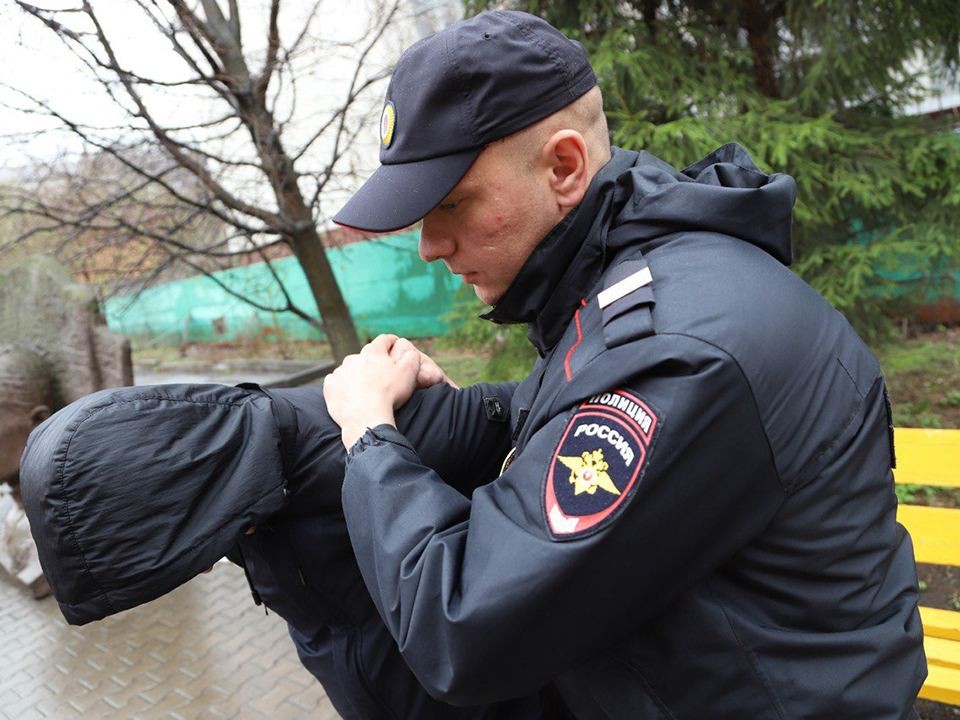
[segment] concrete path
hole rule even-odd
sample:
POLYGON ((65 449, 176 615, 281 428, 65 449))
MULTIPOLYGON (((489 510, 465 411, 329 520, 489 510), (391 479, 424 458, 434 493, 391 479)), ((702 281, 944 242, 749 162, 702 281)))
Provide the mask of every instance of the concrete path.
POLYGON ((157 601, 89 625, 73 627, 66 624, 53 598, 35 602, 26 591, 0 577, 0 718, 8 720, 56 719, 190 720, 196 718, 251 720, 333 720, 338 718, 320 686, 300 664, 283 620, 253 603, 241 569, 219 562, 212 573, 200 576, 157 601))

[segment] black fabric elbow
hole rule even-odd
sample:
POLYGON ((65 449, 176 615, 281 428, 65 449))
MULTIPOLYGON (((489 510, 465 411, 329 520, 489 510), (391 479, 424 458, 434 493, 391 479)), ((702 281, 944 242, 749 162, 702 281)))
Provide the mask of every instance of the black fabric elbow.
POLYGON ((504 667, 494 658, 480 661, 477 657, 465 658, 447 658, 445 663, 432 662, 432 667, 424 668, 423 658, 417 658, 414 653, 403 652, 404 659, 414 672, 423 687, 432 698, 453 706, 468 707, 488 704, 502 701, 521 694, 507 687, 510 679, 499 671, 504 667))

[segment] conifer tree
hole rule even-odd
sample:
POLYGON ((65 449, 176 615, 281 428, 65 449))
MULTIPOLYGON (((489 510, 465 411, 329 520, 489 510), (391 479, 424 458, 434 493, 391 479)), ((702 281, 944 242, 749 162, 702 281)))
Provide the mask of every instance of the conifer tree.
POLYGON ((763 170, 788 172, 796 178, 799 192, 794 224, 795 268, 867 334, 878 328, 877 318, 907 315, 911 303, 958 293, 953 273, 960 267, 960 117, 957 111, 933 116, 907 112, 929 93, 931 83, 956 87, 960 30, 960 4, 954 0, 535 0, 493 4, 482 0, 467 7, 470 12, 494 5, 534 11, 584 43, 600 76, 614 144, 648 151, 681 168, 731 140, 745 146, 763 170))

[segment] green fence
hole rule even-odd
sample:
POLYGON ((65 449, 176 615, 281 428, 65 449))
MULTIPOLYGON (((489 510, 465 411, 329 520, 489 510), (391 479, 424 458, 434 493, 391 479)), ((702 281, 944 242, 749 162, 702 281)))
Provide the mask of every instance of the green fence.
MULTIPOLYGON (((450 310, 460 281, 440 263, 425 264, 417 255, 418 232, 411 232, 379 238, 329 250, 327 254, 361 337, 389 331, 412 338, 445 334, 448 328, 443 318, 450 310)), ((225 291, 217 282, 203 275, 155 286, 135 296, 117 296, 105 302, 105 316, 111 329, 140 341, 149 340, 172 344, 187 342, 234 341, 258 337, 300 339, 321 339, 321 333, 293 314, 260 311, 225 291)), ((267 266, 260 263, 215 273, 215 277, 226 286, 268 307, 281 307, 285 301, 267 266)), ((292 257, 271 262, 295 304, 315 316, 317 309, 298 260, 292 257)))

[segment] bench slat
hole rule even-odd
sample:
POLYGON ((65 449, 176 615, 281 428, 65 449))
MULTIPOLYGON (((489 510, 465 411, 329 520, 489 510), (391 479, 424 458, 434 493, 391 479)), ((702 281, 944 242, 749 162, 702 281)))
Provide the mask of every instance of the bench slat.
POLYGON ((929 663, 927 679, 920 691, 919 696, 924 699, 956 705, 960 705, 960 670, 929 663))
MULTIPOLYGON (((960 488, 960 430, 932 430, 897 427, 895 435, 898 468, 894 471, 896 483, 960 488)), ((928 662, 928 677, 919 694, 921 698, 960 706, 960 612, 920 606, 920 613, 924 628, 924 646, 928 662)), ((960 566, 960 509, 898 505, 897 518, 908 530, 913 541, 916 559, 921 562, 943 565, 960 566)))
POLYGON ((936 665, 957 670, 960 670, 960 642, 933 637, 924 636, 924 647, 927 659, 929 665, 936 665))
POLYGON ((911 428, 895 428, 895 444, 898 468, 894 470, 895 482, 950 487, 960 487, 960 430, 934 430, 911 428))
POLYGON ((960 509, 905 505, 900 504, 897 511, 897 519, 909 532, 913 542, 916 560, 920 562, 943 565, 960 566, 960 509))
POLYGON ((920 606, 920 613, 925 635, 949 640, 960 641, 960 612, 920 606))

